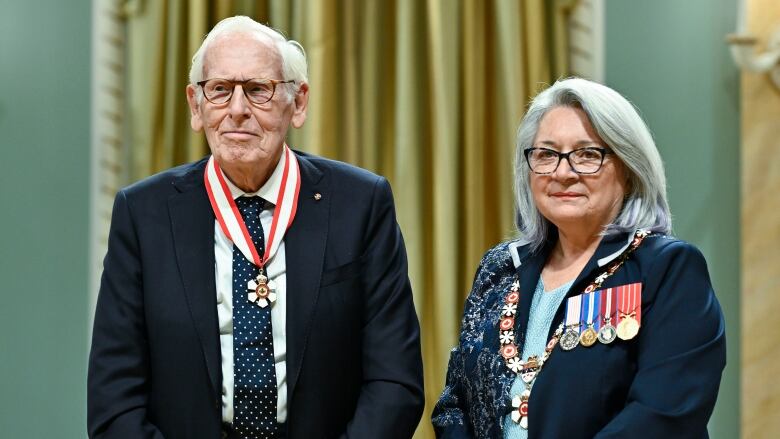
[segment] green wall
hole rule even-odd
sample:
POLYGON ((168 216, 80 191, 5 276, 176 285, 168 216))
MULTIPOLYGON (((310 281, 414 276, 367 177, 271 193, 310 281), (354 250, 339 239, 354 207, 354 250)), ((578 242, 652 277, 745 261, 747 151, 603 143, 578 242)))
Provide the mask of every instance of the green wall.
POLYGON ((675 235, 698 246, 706 256, 715 290, 724 311, 727 328, 728 361, 715 411, 709 425, 712 438, 739 438, 739 281, 740 239, 739 211, 739 77, 723 38, 735 28, 736 0, 655 0, 606 1, 606 83, 629 98, 639 109, 650 127, 665 163, 675 235))
POLYGON ((90 46, 91 2, 87 0, 39 1, 0 0, 0 144, 0 300, 0 435, 4 438, 82 438, 86 436, 85 417, 86 364, 88 348, 88 322, 87 263, 90 90, 90 46))

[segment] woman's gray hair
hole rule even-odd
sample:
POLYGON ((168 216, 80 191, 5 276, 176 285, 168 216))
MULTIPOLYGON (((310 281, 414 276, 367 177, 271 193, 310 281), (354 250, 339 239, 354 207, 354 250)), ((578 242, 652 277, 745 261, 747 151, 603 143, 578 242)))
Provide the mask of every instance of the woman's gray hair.
POLYGON ((536 96, 531 103, 518 129, 515 162, 515 178, 516 220, 522 243, 530 245, 533 250, 540 249, 555 226, 540 213, 535 204, 530 186, 530 170, 524 156, 524 150, 533 146, 541 120, 552 109, 558 107, 570 107, 582 109, 586 114, 591 124, 600 137, 622 162, 627 170, 629 181, 628 191, 620 211, 612 223, 605 225, 603 235, 610 235, 642 228, 666 234, 671 233, 671 217, 666 196, 666 183, 662 160, 648 128, 632 104, 617 92, 606 86, 580 78, 562 79, 536 96))
POLYGON ((295 92, 286 87, 288 100, 292 99, 302 83, 308 82, 308 70, 305 52, 301 44, 293 40, 287 40, 281 32, 257 22, 246 16, 235 16, 224 19, 217 23, 204 39, 201 45, 193 56, 189 77, 190 84, 196 86, 198 102, 202 99, 202 91, 196 84, 203 80, 203 65, 208 46, 220 37, 230 34, 244 34, 256 36, 260 39, 270 41, 276 49, 282 61, 281 69, 284 78, 266 78, 271 79, 295 80, 295 92))

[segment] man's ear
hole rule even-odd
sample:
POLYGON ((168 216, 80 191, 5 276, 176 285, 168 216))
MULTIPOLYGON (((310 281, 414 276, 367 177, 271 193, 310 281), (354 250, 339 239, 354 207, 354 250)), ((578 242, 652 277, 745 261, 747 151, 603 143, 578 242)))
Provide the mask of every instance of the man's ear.
POLYGON ((304 123, 306 119, 308 100, 308 94, 309 88, 307 82, 302 82, 298 90, 294 97, 294 103, 295 107, 291 122, 292 126, 295 128, 300 128, 304 123))
POLYGON ((191 112, 191 128, 196 132, 200 132, 203 128, 203 121, 201 117, 199 103, 198 105, 196 94, 197 96, 197 91, 196 87, 190 84, 186 88, 187 99, 191 112))

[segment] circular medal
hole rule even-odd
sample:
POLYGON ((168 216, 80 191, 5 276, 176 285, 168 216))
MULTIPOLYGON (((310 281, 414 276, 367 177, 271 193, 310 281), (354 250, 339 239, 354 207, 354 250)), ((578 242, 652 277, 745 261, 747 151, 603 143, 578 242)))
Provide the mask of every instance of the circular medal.
POLYGON ((511 330, 514 326, 514 319, 510 317, 505 317, 500 320, 499 328, 503 331, 511 330))
POLYGON ((580 344, 586 347, 592 346, 596 341, 598 336, 596 332, 591 325, 586 330, 581 333, 579 340, 580 344))
POLYGON ((572 328, 568 328, 561 337, 559 344, 563 350, 567 351, 571 350, 575 348, 579 342, 579 335, 577 331, 572 328))
POLYGON ((501 349, 501 354, 505 359, 509 359, 517 355, 517 346, 512 343, 504 345, 501 349))
POLYGON ((602 344, 608 344, 614 341, 617 336, 615 327, 608 323, 601 327, 598 333, 598 339, 602 344))
POLYGON ((617 335, 620 339, 625 340, 629 340, 635 337, 639 330, 639 324, 633 316, 627 316, 621 320, 616 329, 617 335))

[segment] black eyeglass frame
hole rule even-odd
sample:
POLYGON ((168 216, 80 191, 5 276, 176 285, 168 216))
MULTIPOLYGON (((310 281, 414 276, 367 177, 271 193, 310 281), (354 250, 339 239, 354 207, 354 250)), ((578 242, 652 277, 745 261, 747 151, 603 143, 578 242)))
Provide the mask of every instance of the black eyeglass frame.
POLYGON ((530 170, 536 174, 541 175, 548 175, 554 173, 560 165, 561 161, 565 158, 573 172, 582 175, 590 175, 598 173, 603 166, 604 160, 608 154, 613 154, 613 152, 603 147, 585 147, 575 149, 566 153, 562 153, 550 148, 536 147, 532 147, 524 149, 524 155, 530 170), (570 155, 583 150, 589 150, 598 151, 601 155, 601 159, 597 168, 591 172, 584 172, 578 171, 570 159, 570 155), (538 172, 534 170, 529 157, 534 150, 544 150, 555 154, 558 158, 556 165, 550 172, 538 172))
POLYGON ((295 84, 295 80, 284 80, 261 78, 252 78, 244 81, 240 81, 221 78, 211 78, 195 83, 200 87, 204 97, 211 103, 215 105, 223 105, 231 101, 237 85, 242 85, 242 91, 249 102, 259 105, 265 104, 269 102, 273 99, 277 85, 290 83, 295 84), (229 94, 225 102, 214 102, 208 97, 204 87, 206 83, 215 80, 220 80, 232 84, 229 94), (262 102, 257 101, 250 98, 246 91, 246 85, 253 81, 268 81, 272 86, 272 91, 268 99, 262 102))

